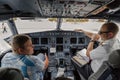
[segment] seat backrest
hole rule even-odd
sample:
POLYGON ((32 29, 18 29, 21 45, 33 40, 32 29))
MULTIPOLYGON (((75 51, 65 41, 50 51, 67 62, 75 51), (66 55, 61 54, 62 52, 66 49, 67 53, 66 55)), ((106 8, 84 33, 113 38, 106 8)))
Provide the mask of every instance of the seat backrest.
POLYGON ((0 68, 0 80, 24 80, 24 78, 20 70, 15 68, 0 68))
POLYGON ((97 72, 92 74, 88 79, 89 80, 106 80, 108 77, 109 79, 108 80, 110 80, 112 71, 112 69, 108 64, 107 62, 104 62, 97 72))
POLYGON ((112 73, 113 75, 113 80, 120 80, 120 49, 116 49, 118 50, 113 51, 109 57, 108 61, 110 65, 113 69, 112 73))
POLYGON ((103 62, 102 66, 99 68, 99 70, 91 75, 88 80, 120 80, 120 49, 116 49, 118 50, 114 50, 110 55, 108 61, 103 62))

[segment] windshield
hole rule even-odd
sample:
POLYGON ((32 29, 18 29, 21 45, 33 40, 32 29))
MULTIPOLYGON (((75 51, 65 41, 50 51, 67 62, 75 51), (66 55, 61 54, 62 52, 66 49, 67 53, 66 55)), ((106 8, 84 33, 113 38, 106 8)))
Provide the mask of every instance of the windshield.
MULTIPOLYGON (((48 18, 50 19, 46 19, 32 20, 15 20, 16 28, 17 26, 18 33, 23 33, 36 32, 47 31, 51 30, 55 30, 57 25, 57 19, 55 18, 48 18)), ((101 20, 101 21, 96 19, 92 20, 88 19, 71 19, 73 18, 69 19, 70 18, 66 19, 63 19, 62 22, 60 29, 63 30, 72 30, 72 31, 77 28, 79 28, 92 31, 97 32, 101 26, 105 21, 106 20, 101 20)))
MULTIPOLYGON (((24 33, 39 32, 44 31, 55 30, 57 25, 57 19, 55 18, 49 18, 45 19, 40 19, 30 20, 26 20, 16 19, 14 20, 19 34, 24 33)), ((107 21, 106 20, 100 19, 76 19, 70 18, 66 18, 62 20, 62 23, 60 29, 63 30, 68 30, 73 31, 75 29, 83 29, 89 31, 91 31, 97 33, 99 30, 102 24, 103 24, 107 21)), ((9 36, 13 34, 11 33, 9 28, 7 24, 8 23, 5 23, 6 29, 7 27, 7 32, 3 33, 3 30, 1 26, 1 30, 0 34, 3 38, 7 38, 9 36)), ((120 23, 117 23, 119 27, 120 27, 120 23)), ((118 34, 119 39, 120 39, 120 35, 118 34)), ((1 24, 2 26, 2 23, 1 24)))

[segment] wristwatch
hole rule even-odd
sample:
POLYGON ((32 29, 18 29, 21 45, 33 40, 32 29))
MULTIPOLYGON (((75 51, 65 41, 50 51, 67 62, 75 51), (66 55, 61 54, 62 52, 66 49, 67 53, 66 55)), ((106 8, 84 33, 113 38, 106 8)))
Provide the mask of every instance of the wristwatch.
POLYGON ((90 40, 90 42, 95 42, 95 40, 90 40))

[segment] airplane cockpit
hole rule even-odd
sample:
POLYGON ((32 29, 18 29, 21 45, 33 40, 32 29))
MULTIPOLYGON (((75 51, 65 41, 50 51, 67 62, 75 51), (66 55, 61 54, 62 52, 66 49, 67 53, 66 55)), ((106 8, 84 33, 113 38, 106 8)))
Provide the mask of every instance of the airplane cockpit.
POLYGON ((64 75, 68 77, 70 77, 74 79, 74 73, 73 73, 75 69, 74 68, 71 61, 71 57, 74 55, 77 50, 80 50, 87 47, 88 43, 90 39, 82 33, 78 33, 73 31, 64 31, 52 30, 54 31, 51 31, 39 32, 27 34, 31 37, 32 37, 32 41, 34 45, 36 53, 38 52, 39 53, 47 53, 49 58, 49 61, 48 72, 51 73, 51 79, 53 80, 55 76, 58 76, 56 75, 58 72, 58 68, 63 68, 65 72, 64 75))
MULTIPOLYGON (((37 20, 41 20, 37 22, 43 23, 42 19, 50 19, 48 20, 54 23, 53 21, 57 22, 56 23, 56 27, 54 29, 50 30, 40 31, 36 29, 38 28, 34 28, 35 24, 32 28, 29 24, 28 28, 34 29, 28 32, 24 31, 23 30, 24 34, 25 34, 31 37, 33 45, 34 45, 34 55, 37 55, 41 53, 46 53, 49 59, 49 64, 47 70, 45 74, 45 80, 55 80, 55 79, 58 75, 58 73, 61 74, 64 72, 64 76, 69 78, 72 80, 80 80, 80 76, 71 59, 75 54, 76 56, 76 52, 85 48, 87 48, 88 44, 89 44, 90 38, 87 36, 82 32, 76 32, 72 30, 66 30, 62 29, 64 21, 72 22, 75 21, 80 21, 85 22, 91 19, 91 23, 95 21, 95 19, 98 19, 103 21, 101 22, 111 21, 120 22, 120 1, 118 0, 0 0, 0 21, 3 22, 7 23, 11 32, 11 35, 7 37, 2 39, 0 42, 0 61, 4 55, 11 51, 11 44, 10 46, 12 36, 22 33, 22 29, 20 33, 17 29, 22 28, 27 29, 22 26, 22 23, 18 28, 17 25, 16 19, 20 18, 19 19, 24 21, 26 20, 30 20, 31 22, 37 20), (3 50, 2 46, 6 46, 3 50)), ((98 45, 98 42, 96 42, 94 46, 95 49, 98 45)), ((43 25, 39 24, 38 25, 44 29, 43 25)), ((51 26, 47 22, 43 24, 45 24, 51 26)), ((71 24, 67 27, 69 28, 71 24)), ((75 24, 76 22, 72 23, 75 24)))

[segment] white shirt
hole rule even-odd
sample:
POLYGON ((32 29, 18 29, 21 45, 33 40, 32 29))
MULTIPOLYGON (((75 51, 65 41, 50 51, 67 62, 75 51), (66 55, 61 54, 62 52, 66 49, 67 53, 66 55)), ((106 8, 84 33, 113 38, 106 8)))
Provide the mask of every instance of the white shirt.
POLYGON ((95 49, 90 52, 90 58, 92 59, 91 64, 91 69, 92 67, 93 72, 96 72, 100 67, 104 61, 108 60, 108 58, 109 56, 112 51, 120 48, 120 41, 119 43, 118 39, 114 38, 113 39, 107 40, 101 45, 99 46, 95 49))

